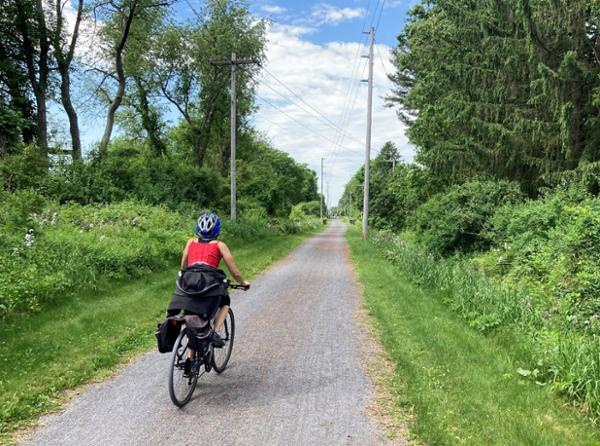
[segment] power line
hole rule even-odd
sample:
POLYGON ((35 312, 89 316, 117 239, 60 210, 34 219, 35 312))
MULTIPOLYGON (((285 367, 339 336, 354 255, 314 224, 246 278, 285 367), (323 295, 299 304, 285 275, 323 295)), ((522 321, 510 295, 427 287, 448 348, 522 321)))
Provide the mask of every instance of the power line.
MULTIPOLYGON (((348 126, 350 122, 350 118, 353 113, 355 109, 359 89, 358 88, 359 83, 357 81, 354 88, 353 93, 352 103, 348 109, 347 108, 344 120, 344 127, 348 126)), ((333 151, 331 155, 333 156, 331 163, 334 164, 337 159, 338 154, 340 149, 343 142, 343 134, 339 142, 337 147, 333 151)), ((363 76, 368 64, 366 62, 361 73, 361 77, 363 76)))
MULTIPOLYGON (((318 110, 308 103, 283 82, 267 69, 264 68, 265 72, 266 72, 281 85, 285 88, 297 98, 304 104, 316 113, 325 120, 328 125, 338 131, 344 133, 348 136, 358 141, 360 141, 358 138, 342 129, 334 123, 327 117, 318 110)), ((273 87, 266 85, 267 86, 274 91, 276 90, 273 87)), ((280 95, 285 98, 285 96, 278 92, 276 92, 280 95)), ((293 103, 289 98, 286 99, 293 103)), ((309 114, 311 113, 305 110, 309 114)))
POLYGON ((306 125, 273 103, 265 98, 257 94, 256 96, 263 101, 298 124, 305 129, 314 134, 334 144, 336 143, 333 140, 319 132, 313 129, 308 128, 306 125))
MULTIPOLYGON (((378 0, 374 10, 373 13, 371 21, 369 28, 373 28, 373 25, 375 21, 375 17, 377 13, 378 7, 379 9, 380 0, 378 0)), ((364 29, 363 32, 365 32, 364 29)))
MULTIPOLYGON (((314 141, 302 134, 297 132, 293 132, 294 135, 308 142, 312 145, 316 146, 324 150, 324 146, 320 143, 314 141)), ((260 119, 263 119, 271 124, 284 130, 288 132, 290 132, 290 130, 286 128, 282 125, 272 120, 267 118, 263 115, 262 114, 260 119)))
POLYGON ((383 11, 385 6, 385 1, 387 0, 383 0, 382 5, 377 22, 375 28, 376 32, 377 31, 379 30, 379 26, 383 11))
MULTIPOLYGON (((330 127, 336 131, 346 133, 347 135, 360 142, 360 140, 352 135, 346 132, 331 122, 328 118, 324 117, 325 121, 316 116, 305 108, 295 102, 285 95, 275 89, 271 86, 263 82, 259 78, 257 80, 260 84, 268 88, 280 96, 285 100, 289 102, 321 122, 323 122, 330 127)), ((288 88, 296 97, 300 97, 289 88, 288 88)), ((270 75, 277 80, 272 74, 270 75)), ((307 103, 300 98, 305 104, 307 103)), ((322 116, 320 112, 317 112, 322 116)))
MULTIPOLYGON (((358 69, 361 63, 357 63, 353 74, 350 80, 350 84, 345 99, 342 113, 340 117, 340 127, 346 130, 349 123, 349 119, 352 112, 353 111, 359 84, 355 76, 357 74, 363 75, 367 64, 363 68, 362 72, 358 73, 358 69), (348 107, 351 102, 352 106, 348 107)), ((335 158, 344 139, 344 134, 338 134, 337 137, 336 145, 330 149, 330 150, 326 156, 335 158)), ((362 43, 357 49, 356 57, 362 47, 362 43)), ((362 145, 361 141, 358 142, 362 145)))
POLYGON ((385 66, 384 60, 382 56, 381 51, 376 46, 376 51, 379 57, 383 71, 388 79, 390 76, 385 66))
MULTIPOLYGON (((349 103, 349 99, 351 95, 356 93, 358 86, 357 80, 355 78, 358 69, 360 65, 360 59, 358 56, 365 42, 366 37, 364 34, 365 26, 370 8, 371 4, 371 0, 369 0, 363 19, 361 27, 361 36, 362 36, 353 59, 354 60, 349 81, 348 86, 344 100, 344 104, 342 108, 342 112, 340 116, 339 126, 345 129, 347 125, 347 120, 346 116, 348 111, 347 107, 349 103)), ((335 146, 331 148, 327 155, 328 157, 333 154, 337 155, 337 151, 344 138, 343 138, 342 134, 337 134, 337 142, 335 146)))

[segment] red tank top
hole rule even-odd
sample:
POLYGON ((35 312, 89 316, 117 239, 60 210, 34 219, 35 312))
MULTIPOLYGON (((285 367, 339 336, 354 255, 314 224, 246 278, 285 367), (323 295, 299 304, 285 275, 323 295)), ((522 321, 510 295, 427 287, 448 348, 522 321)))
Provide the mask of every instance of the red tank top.
POLYGON ((188 252, 188 265, 191 265, 195 263, 203 263, 217 269, 222 257, 218 243, 202 243, 194 241, 189 245, 188 252))

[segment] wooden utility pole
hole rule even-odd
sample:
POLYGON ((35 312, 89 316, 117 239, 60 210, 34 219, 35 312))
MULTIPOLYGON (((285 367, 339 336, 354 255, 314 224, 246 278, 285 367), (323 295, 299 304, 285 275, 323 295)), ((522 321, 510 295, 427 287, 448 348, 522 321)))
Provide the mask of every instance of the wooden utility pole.
POLYGON ((236 77, 237 64, 236 61, 236 54, 232 52, 231 59, 231 90, 230 94, 231 102, 230 131, 230 143, 231 147, 230 164, 230 187, 231 191, 230 204, 230 214, 232 222, 235 222, 237 217, 237 194, 236 171, 236 147, 237 125, 236 121, 237 113, 236 77))
POLYGON ((369 70, 368 85, 367 125, 365 151, 364 174, 364 190, 363 209, 362 232, 362 238, 366 240, 368 236, 369 198, 369 175, 371 143, 372 108, 373 73, 374 36, 374 29, 372 26, 369 32, 370 39, 370 43, 368 59, 369 70))
POLYGON ((241 65, 255 64, 259 65, 258 59, 237 59, 234 51, 229 61, 208 61, 213 65, 217 67, 230 65, 231 69, 231 75, 230 96, 231 100, 230 131, 230 187, 231 191, 230 202, 230 216, 232 221, 235 222, 237 217, 237 193, 236 170, 236 154, 237 132, 237 113, 236 76, 237 68, 241 65))
POLYGON ((323 219, 323 197, 324 199, 323 192, 323 167, 324 159, 322 156, 321 161, 321 167, 320 186, 320 196, 320 217, 322 221, 323 219))

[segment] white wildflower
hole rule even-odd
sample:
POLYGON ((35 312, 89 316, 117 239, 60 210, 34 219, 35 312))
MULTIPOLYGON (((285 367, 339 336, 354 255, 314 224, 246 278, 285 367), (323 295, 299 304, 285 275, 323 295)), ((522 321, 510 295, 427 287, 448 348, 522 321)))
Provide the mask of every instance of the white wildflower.
POLYGON ((29 228, 27 232, 24 237, 24 243, 25 247, 29 248, 30 247, 34 244, 35 240, 35 237, 33 229, 29 228))

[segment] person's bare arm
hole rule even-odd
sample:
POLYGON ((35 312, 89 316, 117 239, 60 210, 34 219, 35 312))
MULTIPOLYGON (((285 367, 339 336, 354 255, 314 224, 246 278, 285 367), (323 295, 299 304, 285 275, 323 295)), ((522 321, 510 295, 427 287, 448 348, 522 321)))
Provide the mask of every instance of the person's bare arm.
POLYGON ((229 249, 226 244, 222 242, 218 242, 221 253, 226 264, 230 272, 235 279, 241 284, 247 286, 251 284, 243 278, 240 272, 235 263, 231 253, 229 249))
POLYGON ((189 239, 183 251, 181 261, 181 266, 180 264, 181 269, 183 269, 187 266, 188 258, 188 252, 190 244, 193 242, 193 239, 189 239))

